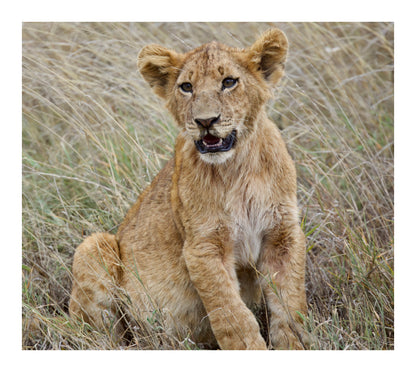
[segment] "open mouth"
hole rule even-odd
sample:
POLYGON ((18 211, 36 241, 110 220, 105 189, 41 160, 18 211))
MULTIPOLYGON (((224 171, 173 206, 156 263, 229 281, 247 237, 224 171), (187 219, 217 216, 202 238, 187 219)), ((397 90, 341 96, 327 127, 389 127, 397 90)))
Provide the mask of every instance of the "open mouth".
POLYGON ((202 154, 208 153, 223 152, 229 151, 234 145, 236 140, 236 130, 233 130, 228 136, 224 138, 216 137, 209 133, 199 140, 194 142, 198 151, 202 154))

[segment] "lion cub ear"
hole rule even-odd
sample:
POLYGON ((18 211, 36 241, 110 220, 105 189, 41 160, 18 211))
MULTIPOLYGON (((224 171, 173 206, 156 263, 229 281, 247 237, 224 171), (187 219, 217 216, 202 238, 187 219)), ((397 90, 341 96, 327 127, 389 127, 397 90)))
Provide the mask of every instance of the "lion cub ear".
POLYGON ((277 28, 273 28, 265 32, 248 50, 250 62, 254 64, 255 69, 260 70, 265 80, 270 83, 273 84, 277 83, 283 75, 284 69, 284 62, 285 64, 288 48, 288 41, 284 33, 277 28))
POLYGON ((140 52, 138 56, 137 65, 140 72, 144 78, 154 90, 156 94, 165 99, 168 94, 170 86, 176 79, 180 66, 182 60, 181 55, 173 51, 158 45, 153 44, 144 47, 140 52))

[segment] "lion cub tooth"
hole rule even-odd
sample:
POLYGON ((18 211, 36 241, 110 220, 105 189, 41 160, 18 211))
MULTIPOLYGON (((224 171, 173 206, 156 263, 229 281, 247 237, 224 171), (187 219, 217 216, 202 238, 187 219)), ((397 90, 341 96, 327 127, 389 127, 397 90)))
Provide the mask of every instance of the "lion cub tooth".
POLYGON ((214 144, 210 144, 203 140, 204 145, 208 147, 218 147, 222 145, 223 144, 223 140, 221 137, 220 140, 214 144))

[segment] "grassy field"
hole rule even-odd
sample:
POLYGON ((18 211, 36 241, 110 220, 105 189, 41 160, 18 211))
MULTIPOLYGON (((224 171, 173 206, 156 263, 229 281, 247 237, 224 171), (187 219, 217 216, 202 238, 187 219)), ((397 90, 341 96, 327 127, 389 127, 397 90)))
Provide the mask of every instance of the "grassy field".
MULTIPOLYGON (((161 102, 137 73, 136 59, 139 49, 148 43, 158 43, 180 51, 186 51, 214 39, 239 48, 250 45, 271 24, 247 23, 205 24, 161 23, 27 24, 23 24, 23 176, 22 349, 105 349, 120 348, 105 334, 68 320, 67 309, 71 286, 71 264, 75 248, 87 234, 97 231, 115 232, 128 208, 172 155, 177 128, 161 102)), ((392 23, 275 24, 286 32, 291 45, 285 77, 268 106, 268 113, 280 128, 297 166, 302 226, 307 236, 307 292, 309 312, 304 325, 316 338, 315 349, 374 349, 394 349, 394 221, 393 208, 394 180, 393 43, 394 29, 392 23)), ((161 329, 152 334, 136 333, 127 348, 155 349, 185 349, 193 346, 170 338, 161 329)))

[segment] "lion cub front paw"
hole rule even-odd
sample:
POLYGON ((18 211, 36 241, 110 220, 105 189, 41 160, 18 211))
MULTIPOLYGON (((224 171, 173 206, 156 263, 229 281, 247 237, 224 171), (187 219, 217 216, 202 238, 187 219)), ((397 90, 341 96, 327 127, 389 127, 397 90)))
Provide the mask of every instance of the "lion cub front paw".
POLYGON ((221 317, 218 319, 212 319, 211 324, 213 328, 216 338, 221 349, 226 350, 267 350, 267 346, 265 341, 261 335, 258 323, 249 309, 243 309, 245 310, 240 317, 221 317), (240 322, 235 322, 238 318, 240 322), (214 320, 220 320, 217 322, 214 320))
POLYGON ((247 336, 243 338, 239 337, 240 336, 235 337, 236 335, 225 337, 219 340, 218 339, 221 349, 226 350, 267 350, 267 346, 266 343, 260 334, 248 337, 247 336))
POLYGON ((256 338, 252 340, 248 340, 247 345, 247 349, 250 350, 267 350, 267 346, 266 343, 259 333, 259 335, 256 338))

